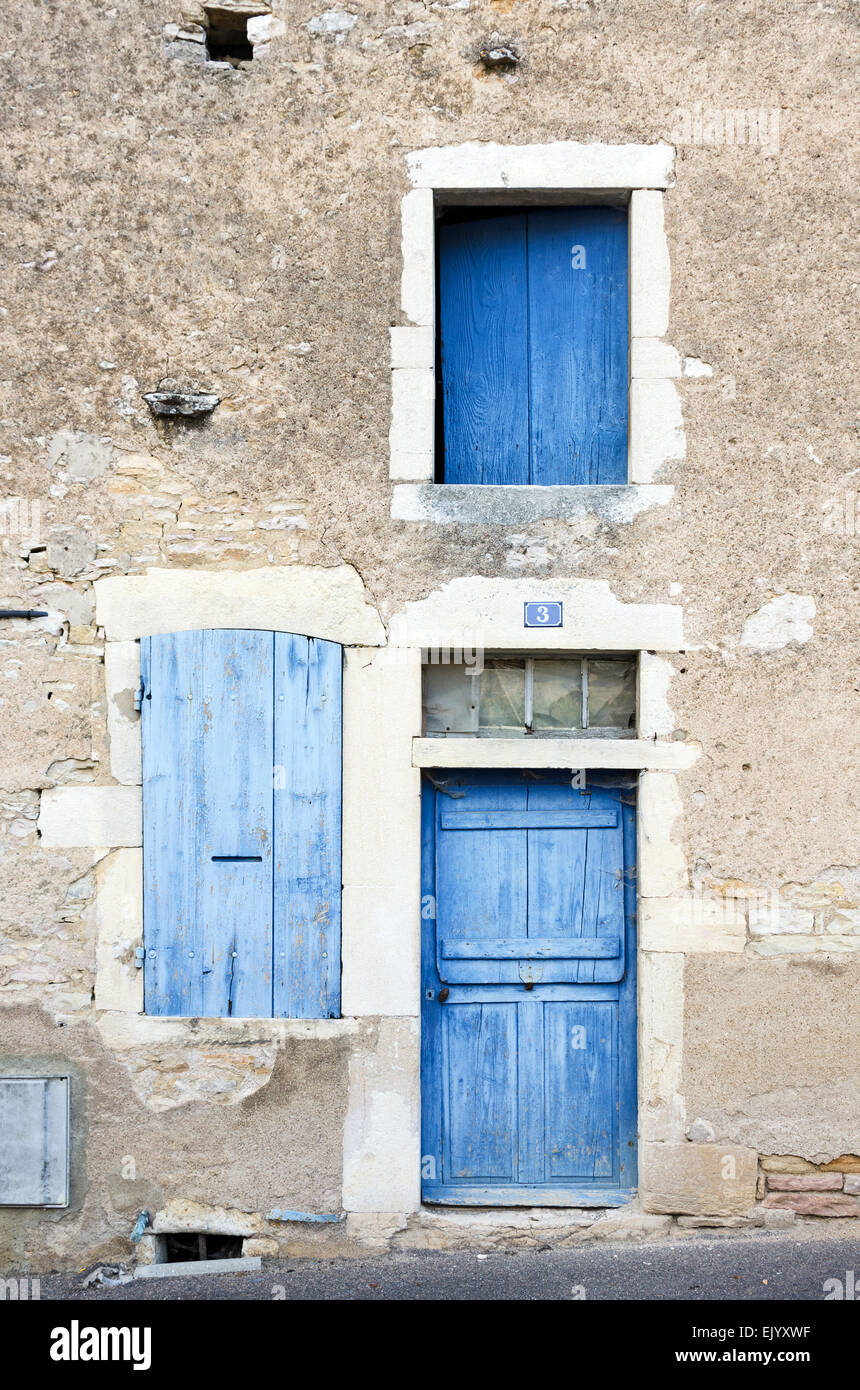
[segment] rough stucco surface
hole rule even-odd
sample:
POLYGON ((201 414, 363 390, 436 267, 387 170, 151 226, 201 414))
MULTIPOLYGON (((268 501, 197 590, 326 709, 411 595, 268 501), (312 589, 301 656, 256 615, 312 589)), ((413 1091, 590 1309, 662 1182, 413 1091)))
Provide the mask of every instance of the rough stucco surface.
MULTIPOLYGON (((34 542, 9 527, 2 541, 0 605, 49 609, 46 620, 0 623, 0 995, 82 1020, 66 1029, 10 1022, 6 1051, 55 1055, 62 1035, 90 1077, 96 1130, 88 1156, 87 1216, 46 1219, 45 1250, 106 1250, 142 1202, 176 1196, 240 1205, 279 1180, 285 1204, 334 1202, 345 1102, 345 1044, 305 1042, 279 1057, 271 1082, 235 1106, 200 1100, 157 1114, 138 1098, 157 1089, 150 1067, 134 1091, 124 1065, 100 1048, 90 1024, 95 954, 91 852, 41 847, 35 830, 40 789, 109 780, 102 634, 94 620, 92 581, 162 567, 231 570, 297 564, 354 567, 383 622, 458 576, 606 579, 619 602, 683 604, 688 651, 671 659, 675 736, 701 744, 702 757, 678 779, 683 811, 676 832, 690 876, 757 889, 855 878, 860 859, 858 532, 830 521, 856 486, 856 439, 847 390, 854 353, 848 253, 856 181, 846 140, 855 120, 849 1, 761 0, 747 4, 557 0, 350 4, 356 22, 330 34, 311 1, 273 0, 285 29, 245 71, 218 71, 167 57, 161 26, 182 19, 183 0, 116 0, 110 7, 20 0, 4 15, 0 470, 3 494, 42 509, 34 542), (779 149, 679 143, 664 212, 673 275, 669 343, 713 372, 679 379, 688 455, 660 471, 675 498, 622 524, 596 515, 513 524, 439 526, 391 520, 389 326, 400 324, 400 200, 409 187, 405 155, 416 148, 467 141, 672 143, 676 108, 779 108, 779 149), (155 423, 140 395, 168 377, 216 393, 222 404, 199 425, 155 423), (741 644, 746 624, 784 592, 805 600, 812 633, 765 652, 741 644), (161 1188, 114 1196, 117 1131, 159 1162, 161 1188), (474 62, 478 40, 497 29, 516 39, 524 58, 514 77, 483 72, 474 62)), ((746 956, 687 960, 687 1099, 731 1141, 798 1153, 860 1143, 844 1130, 851 1055, 846 983, 854 967, 839 961, 788 963, 746 956)), ((32 1236, 34 1217, 3 1215, 3 1251, 32 1236)))
POLYGON ((766 1154, 793 1154, 818 1162, 860 1152, 860 1082, 858 1078, 856 1032, 860 1001, 860 962, 857 958, 754 961, 723 955, 689 957, 686 962, 683 1083, 689 1119, 701 1118, 713 1125, 716 1140, 751 1146, 766 1154))
MULTIPOLYGON (((26 0, 9 14, 6 41, 5 375, 0 447, 8 492, 42 501, 42 530, 71 527, 75 544, 60 557, 59 581, 77 584, 65 604, 43 550, 24 562, 10 545, 3 586, 10 601, 36 603, 45 580, 63 612, 96 575, 138 572, 148 564, 244 567, 292 560, 356 564, 385 616, 458 573, 506 574, 532 548, 535 574, 608 577, 618 598, 665 602, 669 583, 680 583, 695 654, 673 692, 680 725, 702 739, 707 755, 686 785, 705 796, 689 823, 690 853, 704 842, 715 873, 746 877, 808 876, 831 863, 860 863, 856 739, 856 537, 825 531, 823 508, 851 484, 854 438, 845 392, 853 353, 845 265, 854 182, 845 149, 852 91, 849 4, 649 5, 473 4, 468 11, 421 4, 353 5, 356 24, 338 39, 308 34, 313 7, 279 0, 274 10, 287 24, 264 62, 230 73, 170 60, 162 53, 161 24, 179 18, 180 4, 122 1, 108 10, 26 0), (679 145, 665 214, 672 262, 672 344, 713 366, 713 378, 681 379, 688 460, 663 469, 676 501, 627 525, 579 528, 555 520, 517 528, 437 527, 391 521, 386 473, 390 403, 388 325, 399 322, 400 198, 408 187, 405 155, 411 148, 469 140, 654 142, 671 138, 676 108, 780 108, 779 152, 744 146, 679 145), (737 649, 745 622, 781 590, 815 598, 814 634, 804 645, 763 655, 737 649), (157 426, 139 396, 166 375, 212 388, 223 403, 203 426, 157 426), (517 37, 526 56, 515 81, 477 71, 469 56, 476 40, 502 24, 517 37)), ((37 785, 57 757, 91 758, 91 660, 86 645, 8 629, 9 719, 26 718, 25 787, 37 785), (68 709, 46 711, 44 686, 62 664, 68 709)))
MULTIPOLYGON (((61 1026, 36 1009, 0 1009, 0 1072, 14 1075, 23 1062, 27 1071, 34 1071, 34 1059, 53 1072, 68 1068, 72 1076, 71 1122, 73 1158, 70 1211, 0 1210, 0 1268, 57 1268, 77 1258, 82 1249, 94 1259, 128 1258, 130 1232, 141 1209, 157 1210, 175 1196, 209 1206, 236 1207, 255 1213, 272 1209, 335 1211, 340 1210, 342 1133, 346 1094, 347 1051, 343 1040, 286 1041, 261 1089, 232 1106, 202 1101, 158 1113, 146 1106, 134 1091, 129 1068, 105 1049, 94 1029, 79 1021, 61 1026)), ((151 1047, 148 1060, 153 1068, 176 1073, 189 1065, 176 1049, 151 1047)))

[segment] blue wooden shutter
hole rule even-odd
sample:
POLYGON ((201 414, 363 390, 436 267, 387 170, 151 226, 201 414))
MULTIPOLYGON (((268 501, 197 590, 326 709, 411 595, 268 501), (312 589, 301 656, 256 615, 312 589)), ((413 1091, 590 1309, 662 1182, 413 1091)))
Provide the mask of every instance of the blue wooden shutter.
POLYGON ((628 285, 626 212, 608 207, 565 207, 446 223, 440 229, 440 319, 445 481, 451 483, 615 484, 627 482, 628 362, 628 285))
POLYGON ((330 1016, 339 1010, 340 798, 340 646, 301 637, 257 631, 217 630, 160 635, 142 640, 143 734, 145 1007, 147 1013, 219 1017, 330 1016))
POLYGON ((275 635, 275 762, 280 774, 276 779, 274 807, 275 844, 274 901, 275 940, 274 1015, 282 1017, 336 1017, 340 1010, 341 810, 341 727, 342 651, 338 644, 281 633, 275 635))
POLYGON ((445 225, 440 228, 440 267, 442 370, 446 483, 513 484, 528 481, 529 431, 527 317, 526 223, 524 214, 445 225))

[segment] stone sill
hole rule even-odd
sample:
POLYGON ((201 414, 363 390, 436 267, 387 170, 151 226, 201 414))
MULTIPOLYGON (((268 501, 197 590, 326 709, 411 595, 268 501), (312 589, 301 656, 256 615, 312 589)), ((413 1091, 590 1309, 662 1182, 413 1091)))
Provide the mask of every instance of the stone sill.
POLYGON ((639 739, 573 739, 555 738, 497 739, 481 737, 433 738, 414 738, 412 745, 412 765, 419 768, 539 768, 632 770, 643 769, 675 771, 690 768, 700 754, 698 746, 679 742, 660 743, 639 739))
POLYGON ((592 517, 609 525, 629 524, 642 512, 654 507, 669 505, 674 495, 674 486, 651 484, 560 486, 506 485, 464 485, 404 482, 395 484, 390 512, 393 519, 447 525, 524 525, 546 519, 582 521, 592 517))
POLYGON ((160 1046, 176 1044, 192 1047, 220 1044, 235 1046, 249 1046, 255 1044, 282 1043, 289 1039, 321 1040, 355 1035, 364 1021, 354 1017, 334 1019, 284 1019, 196 1018, 181 1016, 159 1016, 106 1011, 98 1015, 97 1026, 103 1040, 111 1049, 120 1051, 141 1046, 160 1046))

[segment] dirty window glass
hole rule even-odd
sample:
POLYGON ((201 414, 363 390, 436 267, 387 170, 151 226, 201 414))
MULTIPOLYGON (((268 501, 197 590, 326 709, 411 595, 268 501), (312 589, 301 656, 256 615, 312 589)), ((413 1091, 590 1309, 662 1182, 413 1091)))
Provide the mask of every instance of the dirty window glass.
POLYGON ((479 694, 479 729, 510 729, 523 730, 525 723, 525 664, 500 661, 488 661, 480 679, 479 694))
POLYGON ((635 709, 635 685, 636 671, 634 663, 622 663, 605 660, 588 660, 588 711, 589 727, 633 728, 635 709))
POLYGON ((570 656, 562 658, 511 658, 487 657, 473 665, 426 664, 424 678, 424 729, 427 736, 535 737, 569 736, 619 737, 636 735, 636 664, 634 660, 570 656))
POLYGON ((582 663, 580 659, 562 661, 535 661, 533 684, 533 715, 532 726, 534 730, 582 730, 582 663))

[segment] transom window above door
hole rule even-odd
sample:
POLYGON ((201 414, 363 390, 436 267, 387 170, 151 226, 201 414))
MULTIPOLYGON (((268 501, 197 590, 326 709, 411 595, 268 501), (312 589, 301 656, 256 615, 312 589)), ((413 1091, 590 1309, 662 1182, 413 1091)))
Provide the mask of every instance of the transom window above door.
POLYGON ((437 415, 437 480, 450 484, 517 485, 625 484, 628 480, 628 225, 626 208, 591 205, 509 210, 450 210, 438 226, 438 277, 439 319, 437 415))
POLYGON ((426 736, 516 737, 531 736, 582 737, 636 737, 636 661, 632 658, 616 659, 588 656, 569 656, 562 658, 489 657, 474 665, 426 665, 424 669, 424 731, 426 736))

